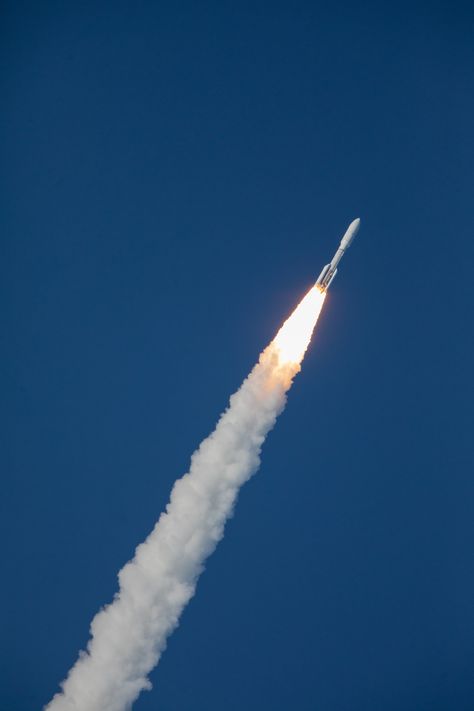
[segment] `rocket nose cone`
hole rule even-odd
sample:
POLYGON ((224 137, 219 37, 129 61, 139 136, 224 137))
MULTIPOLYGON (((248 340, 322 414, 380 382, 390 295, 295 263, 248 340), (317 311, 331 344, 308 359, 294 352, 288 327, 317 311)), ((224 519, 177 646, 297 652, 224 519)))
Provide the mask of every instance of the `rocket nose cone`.
POLYGON ((346 231, 341 241, 340 246, 343 249, 347 249, 351 243, 358 231, 360 222, 360 218, 357 218, 351 222, 346 231))
POLYGON ((354 238, 357 233, 359 229, 360 223, 360 218, 357 218, 351 222, 346 232, 347 237, 351 240, 354 238))

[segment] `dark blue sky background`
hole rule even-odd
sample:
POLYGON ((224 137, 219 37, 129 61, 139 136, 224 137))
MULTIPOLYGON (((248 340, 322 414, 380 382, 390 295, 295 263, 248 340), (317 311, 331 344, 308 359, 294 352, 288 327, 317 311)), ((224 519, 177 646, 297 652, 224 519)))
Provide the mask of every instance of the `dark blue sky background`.
POLYGON ((332 287, 316 335, 282 417, 266 443, 261 471, 242 491, 237 510, 153 679, 154 690, 137 701, 136 711, 256 710, 343 711, 466 711, 474 708, 473 249, 473 10, 469 3, 229 3, 208 3, 7 3, 2 9, 1 130, 2 448, 1 711, 30 711, 47 702, 87 641, 90 618, 116 591, 116 574, 152 527, 166 503, 173 481, 186 471, 190 457, 281 322, 328 261, 349 221, 360 214, 363 226, 332 287))

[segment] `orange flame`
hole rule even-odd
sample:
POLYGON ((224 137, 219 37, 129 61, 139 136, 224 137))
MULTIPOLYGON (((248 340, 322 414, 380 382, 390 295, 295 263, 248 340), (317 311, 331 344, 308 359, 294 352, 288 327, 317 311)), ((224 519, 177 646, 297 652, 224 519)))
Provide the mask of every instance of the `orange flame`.
POLYGON ((273 342, 277 352, 280 365, 299 365, 302 361, 309 344, 316 324, 324 303, 326 293, 313 286, 279 330, 273 342))

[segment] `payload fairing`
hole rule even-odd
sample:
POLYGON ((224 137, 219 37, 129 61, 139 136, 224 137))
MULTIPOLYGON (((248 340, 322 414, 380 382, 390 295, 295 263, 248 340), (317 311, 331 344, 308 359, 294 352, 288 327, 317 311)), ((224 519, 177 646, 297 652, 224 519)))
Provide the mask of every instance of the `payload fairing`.
POLYGON ((324 267, 315 284, 322 292, 326 291, 330 285, 336 274, 338 265, 342 257, 357 233, 360 225, 360 219, 358 218, 352 221, 345 233, 335 254, 330 263, 325 266, 324 267))

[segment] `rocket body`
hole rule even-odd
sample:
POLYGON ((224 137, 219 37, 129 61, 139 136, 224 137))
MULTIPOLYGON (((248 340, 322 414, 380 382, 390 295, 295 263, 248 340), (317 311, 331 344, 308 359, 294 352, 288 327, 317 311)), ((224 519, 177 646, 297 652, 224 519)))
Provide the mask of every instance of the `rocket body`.
POLYGON ((356 218, 349 226, 341 240, 340 244, 330 263, 324 267, 315 284, 321 291, 326 291, 329 287, 337 272, 337 267, 345 252, 347 250, 358 231, 360 224, 360 218, 356 218))

